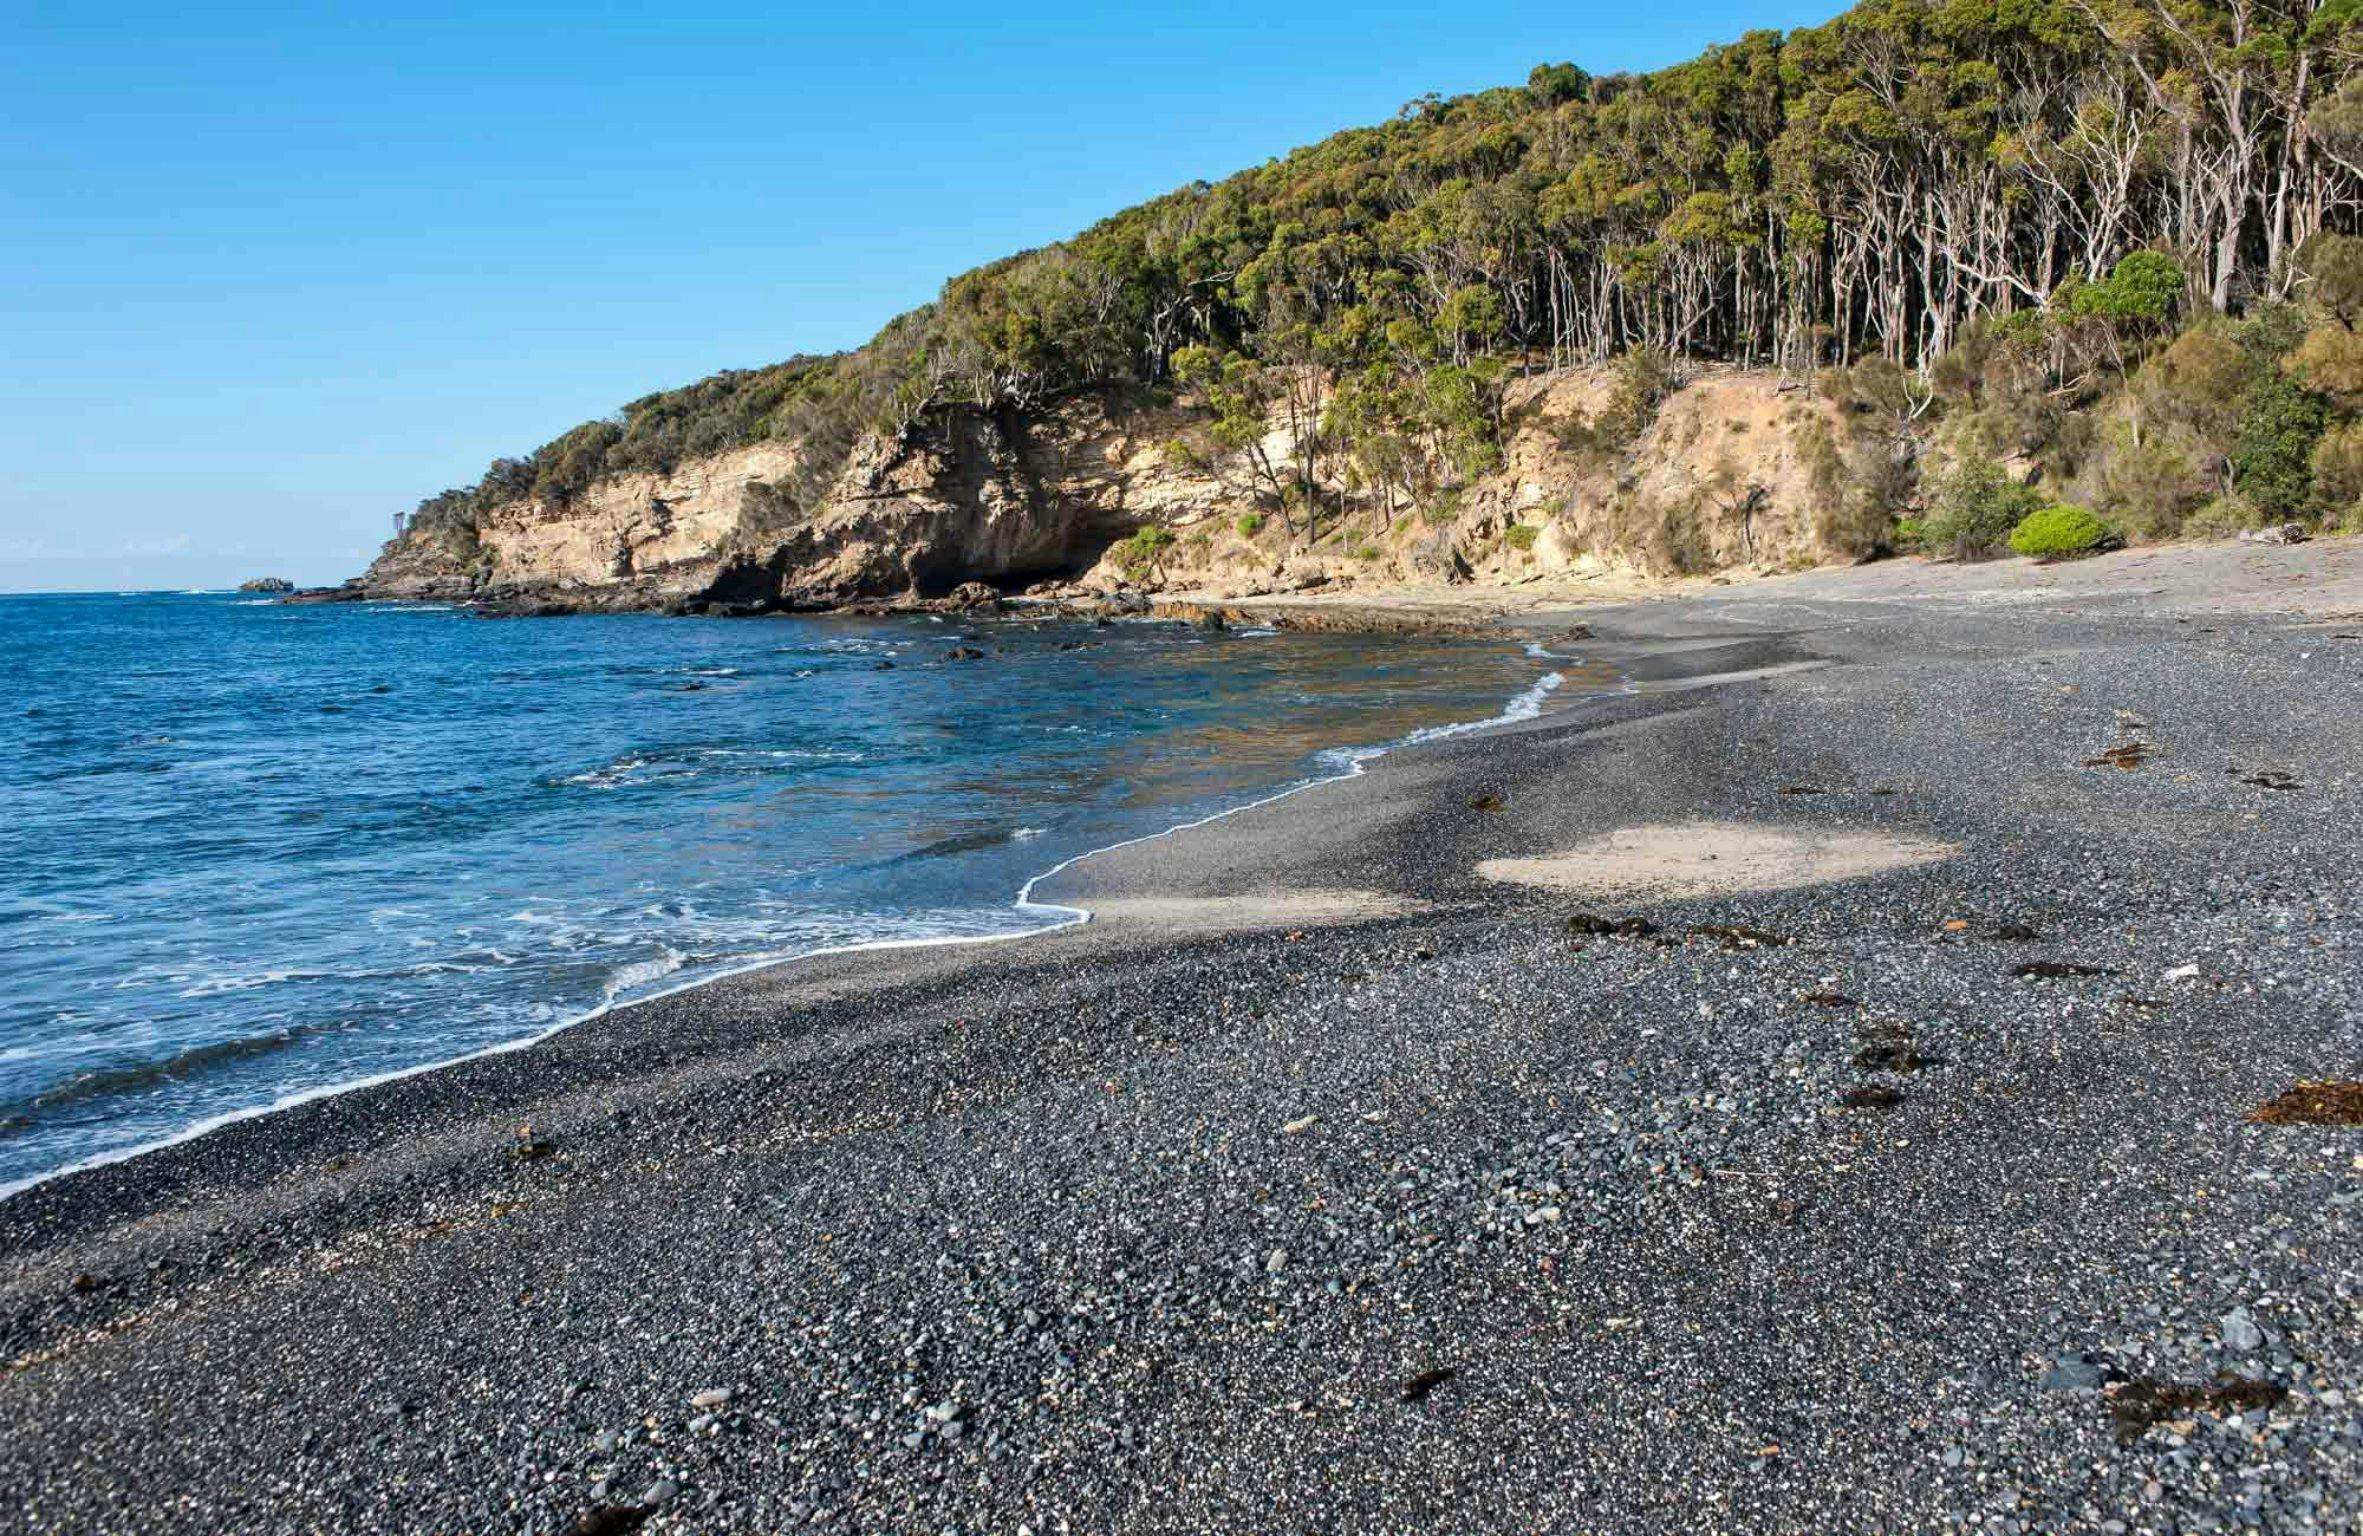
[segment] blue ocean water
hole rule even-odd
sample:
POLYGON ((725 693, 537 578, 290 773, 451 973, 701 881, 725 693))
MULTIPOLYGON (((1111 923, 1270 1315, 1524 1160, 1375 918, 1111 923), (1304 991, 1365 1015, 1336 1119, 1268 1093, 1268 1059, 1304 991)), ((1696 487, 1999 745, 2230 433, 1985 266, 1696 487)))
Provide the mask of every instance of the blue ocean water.
POLYGON ((1507 642, 1197 632, 1171 623, 976 625, 924 618, 724 620, 628 616, 496 621, 426 605, 299 606, 216 594, 0 597, 0 658, 11 692, 0 712, 0 1190, 279 1101, 529 1038, 598 1008, 766 958, 879 940, 1020 933, 1065 917, 1014 901, 1026 879, 1070 857, 1344 770, 1358 750, 1493 715, 1551 685, 1550 665, 1507 642), (986 649, 983 661, 945 660, 956 643, 986 649))

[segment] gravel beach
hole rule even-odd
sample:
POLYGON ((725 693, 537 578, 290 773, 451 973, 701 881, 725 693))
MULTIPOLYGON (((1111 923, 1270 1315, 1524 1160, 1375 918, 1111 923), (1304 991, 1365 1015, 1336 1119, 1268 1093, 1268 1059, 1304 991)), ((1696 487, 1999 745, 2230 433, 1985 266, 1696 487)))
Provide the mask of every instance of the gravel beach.
POLYGON ((2344 1531, 2363 1529, 2363 1128, 2248 1118, 2298 1082, 2363 1076, 2363 547, 2335 539, 2300 548, 2150 549, 2064 567, 1892 565, 1751 583, 1665 601, 1512 615, 1589 675, 1623 684, 1529 723, 1391 753, 1357 777, 1074 865, 1036 895, 1101 911, 1091 925, 1017 943, 842 955, 760 971, 600 1017, 537 1045, 258 1118, 0 1201, 0 1529, 51 1532, 1345 1532, 2344 1531))

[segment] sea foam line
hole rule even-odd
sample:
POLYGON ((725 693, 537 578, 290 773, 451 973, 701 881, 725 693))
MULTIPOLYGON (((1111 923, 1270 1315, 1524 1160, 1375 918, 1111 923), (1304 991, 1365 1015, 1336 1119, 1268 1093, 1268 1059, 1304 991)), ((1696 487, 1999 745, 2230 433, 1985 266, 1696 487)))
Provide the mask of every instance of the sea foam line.
POLYGON ((50 1180, 121 1162, 195 1139, 214 1130, 331 1097, 408 1079, 468 1062, 526 1050, 580 1024, 592 1022, 621 1008, 650 1003, 785 963, 855 953, 1004 943, 1034 938, 1087 924, 1093 918, 1088 908, 1033 900, 1035 887, 1092 857, 1157 841, 1278 802, 1303 791, 1364 776, 1367 763, 1391 751, 1535 719, 1565 679, 1554 670, 1513 696, 1496 715, 1479 720, 1422 728, 1390 743, 1339 750, 1343 771, 1304 778, 1267 795, 1153 832, 1082 851, 1032 876, 1020 888, 1012 906, 1019 912, 1057 914, 1040 927, 999 934, 930 936, 877 940, 765 955, 640 996, 620 1000, 611 994, 591 1009, 524 1036, 441 1059, 284 1095, 267 1103, 226 1111, 152 1141, 106 1151, 64 1166, 0 1184, 0 1202, 50 1180))

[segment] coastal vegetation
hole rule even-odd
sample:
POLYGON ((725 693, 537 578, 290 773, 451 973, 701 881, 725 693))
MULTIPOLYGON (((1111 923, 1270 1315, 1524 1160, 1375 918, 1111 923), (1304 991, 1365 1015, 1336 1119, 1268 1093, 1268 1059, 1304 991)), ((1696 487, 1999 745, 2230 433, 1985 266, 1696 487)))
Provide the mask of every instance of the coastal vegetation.
MULTIPOLYGON (((857 351, 718 376, 644 398, 420 505, 419 524, 463 534, 486 509, 530 497, 561 506, 601 480, 774 439, 797 447, 795 472, 749 491, 749 520, 778 528, 816 511, 862 440, 892 443, 961 412, 1010 421, 1078 395, 1184 411, 1166 457, 1222 474, 1244 538, 1268 518, 1308 549, 1347 526, 1449 521, 1460 490, 1501 464, 1511 384, 1549 368, 1609 367, 1615 384, 1596 409, 1556 421, 1557 448, 1574 463, 1613 464, 1683 379, 1710 362, 1771 371, 1833 405, 1838 426, 1803 426, 1831 549, 1997 554, 2029 514, 2067 498, 2137 540, 2300 517, 2350 523, 2363 513, 2363 243, 2353 239, 2363 188, 2363 0, 1867 0, 1818 28, 1754 33, 1656 74, 1594 76, 1569 63, 1538 66, 1523 85, 1409 102, 1394 118, 1123 211, 1067 240, 964 273, 857 351)), ((1689 510, 1633 503, 1637 542, 1680 567, 1709 512, 1746 516, 1763 491, 1741 479, 1689 510)), ((1168 552, 1144 531, 1120 551, 1125 568, 1153 569, 1168 552)), ((1503 531, 1520 551, 1541 534, 1503 531)))
POLYGON ((2116 538, 2113 530, 2085 508, 2062 503, 2030 514, 2013 529, 2007 541, 2013 553, 2045 559, 2061 559, 2094 552, 2108 546, 2116 538))

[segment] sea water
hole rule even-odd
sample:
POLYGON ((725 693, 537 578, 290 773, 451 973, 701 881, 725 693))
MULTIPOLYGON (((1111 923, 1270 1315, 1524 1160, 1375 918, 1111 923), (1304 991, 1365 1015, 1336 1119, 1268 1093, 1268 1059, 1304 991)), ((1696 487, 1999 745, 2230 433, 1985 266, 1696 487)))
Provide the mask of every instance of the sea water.
POLYGON ((0 596, 0 1190, 288 1100, 530 1039, 601 1008, 770 958, 874 942, 1015 935, 1077 919, 1072 911, 1018 900, 1029 879, 1065 860, 1347 770, 1372 748, 1532 708, 1558 679, 1551 662, 1510 641, 1202 631, 1157 621, 964 624, 952 618, 702 620, 631 616, 496 621, 426 604, 291 605, 223 594, 0 596))

